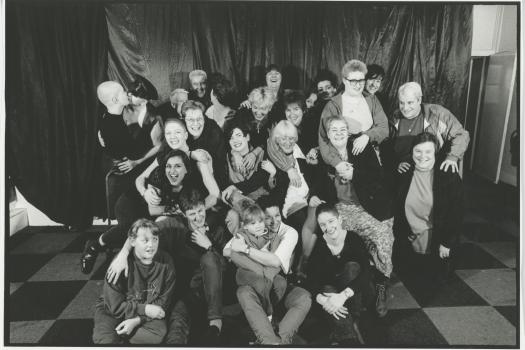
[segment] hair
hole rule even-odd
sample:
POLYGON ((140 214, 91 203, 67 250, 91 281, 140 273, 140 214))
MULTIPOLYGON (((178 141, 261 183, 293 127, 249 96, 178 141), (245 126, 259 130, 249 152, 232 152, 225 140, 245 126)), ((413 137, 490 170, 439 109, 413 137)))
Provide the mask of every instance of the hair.
POLYGON ((330 128, 332 123, 336 121, 341 121, 345 123, 346 125, 346 121, 341 117, 337 115, 335 115, 328 117, 326 120, 327 129, 329 129, 330 128))
POLYGON ((98 85, 97 90, 97 96, 100 102, 106 106, 112 104, 112 100, 115 95, 120 88, 123 92, 123 87, 118 83, 114 81, 105 81, 98 85))
POLYGON ((196 70, 191 71, 188 76, 191 83, 192 78, 199 76, 203 76, 206 81, 207 79, 207 73, 203 70, 196 69, 196 70))
POLYGON ((128 232, 128 237, 134 239, 136 239, 139 230, 142 229, 146 229, 150 231, 152 235, 157 236, 160 234, 160 229, 153 221, 143 218, 136 220, 131 226, 128 232))
POLYGON ((317 86, 319 82, 324 81, 329 81, 334 88, 336 89, 338 85, 338 80, 336 74, 331 71, 327 69, 322 69, 324 70, 319 71, 314 81, 315 86, 313 90, 317 91, 317 86))
POLYGON ((278 208, 281 213, 281 204, 277 198, 276 197, 276 196, 269 194, 271 195, 265 195, 259 198, 257 201, 259 205, 263 211, 267 209, 267 208, 276 207, 278 208))
POLYGON ((250 132, 250 128, 247 122, 239 118, 234 118, 231 122, 227 123, 226 123, 224 131, 225 140, 228 141, 230 140, 235 129, 240 129, 244 136, 248 136, 250 132))
POLYGON ((179 196, 179 204, 182 211, 185 212, 192 209, 205 204, 204 194, 196 188, 190 187, 188 188, 184 188, 181 192, 179 196))
POLYGON ((362 72, 365 76, 367 73, 367 66, 361 61, 355 59, 348 61, 343 67, 341 72, 342 76, 342 77, 346 77, 349 73, 354 72, 362 72))
POLYGON ((232 82, 228 80, 222 75, 216 78, 212 84, 211 89, 220 104, 227 106, 231 108, 236 108, 236 91, 235 87, 232 82))
POLYGON ((306 97, 301 91, 293 90, 284 95, 283 102, 285 109, 291 104, 297 104, 303 111, 303 113, 306 109, 306 97))
POLYGON ((248 101, 249 101, 251 105, 260 104, 267 107, 271 108, 277 99, 276 95, 273 91, 266 87, 260 87, 253 89, 250 93, 248 97, 248 101))
POLYGON ((186 116, 186 112, 189 110, 200 110, 204 116, 205 111, 205 107, 201 102, 190 100, 188 100, 182 104, 181 111, 181 113, 184 119, 186 116))
POLYGON ((408 82, 404 84, 398 89, 398 97, 406 93, 407 90, 413 92, 415 96, 421 98, 423 94, 422 95, 422 90, 420 84, 416 82, 408 82))
POLYGON ((258 219, 264 220, 265 216, 264 212, 263 211, 259 205, 253 202, 249 202, 247 201, 243 206, 240 213, 241 221, 243 225, 253 222, 258 219))
POLYGON ((335 215, 337 218, 340 215, 337 209, 334 204, 328 203, 322 203, 316 208, 316 212, 315 215, 317 219, 322 213, 331 213, 335 215))
POLYGON ((277 123, 277 124, 273 129, 271 132, 271 136, 272 142, 276 143, 276 139, 283 136, 290 135, 290 133, 297 138, 298 136, 297 129, 293 123, 287 120, 282 120, 277 123))
POLYGON ((152 83, 148 80, 140 75, 136 75, 135 81, 131 85, 129 91, 131 95, 147 100, 158 100, 158 93, 156 89, 152 83))
POLYGON ((412 150, 418 145, 426 142, 430 142, 434 143, 435 153, 437 153, 439 144, 437 139, 435 135, 428 132, 422 132, 415 137, 412 144, 412 150))
POLYGON ((367 66, 367 73, 365 77, 365 79, 375 79, 381 77, 382 79, 385 75, 385 70, 379 65, 375 64, 371 64, 367 66))
POLYGON ((282 74, 282 71, 278 65, 271 63, 273 64, 268 65, 265 69, 265 75, 269 73, 269 72, 273 70, 278 72, 282 74))

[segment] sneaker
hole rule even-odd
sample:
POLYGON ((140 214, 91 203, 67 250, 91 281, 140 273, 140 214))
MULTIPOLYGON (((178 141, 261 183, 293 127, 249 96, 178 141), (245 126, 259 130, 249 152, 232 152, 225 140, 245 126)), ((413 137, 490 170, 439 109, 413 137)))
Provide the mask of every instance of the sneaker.
POLYGON ((88 274, 92 272, 95 263, 99 252, 97 248, 99 245, 97 241, 93 240, 88 240, 85 246, 84 251, 80 260, 81 270, 84 274, 88 274))
POLYGON ((376 284, 376 311, 379 317, 383 317, 387 314, 388 310, 387 306, 386 285, 387 284, 376 284))

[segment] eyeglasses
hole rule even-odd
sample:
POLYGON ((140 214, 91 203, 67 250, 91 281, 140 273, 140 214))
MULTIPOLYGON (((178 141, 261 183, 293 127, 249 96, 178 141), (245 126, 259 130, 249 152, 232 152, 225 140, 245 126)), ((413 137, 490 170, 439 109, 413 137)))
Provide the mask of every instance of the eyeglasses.
POLYGON ((365 79, 361 79, 357 80, 353 79, 352 80, 345 77, 344 79, 349 82, 350 85, 355 87, 366 84, 365 83, 365 79))

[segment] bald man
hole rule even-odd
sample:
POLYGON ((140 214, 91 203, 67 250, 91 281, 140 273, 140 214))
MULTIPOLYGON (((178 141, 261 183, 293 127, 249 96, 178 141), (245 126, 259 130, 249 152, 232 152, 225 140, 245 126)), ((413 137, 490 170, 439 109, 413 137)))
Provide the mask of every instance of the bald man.
POLYGON ((411 155, 412 143, 415 136, 425 131, 433 134, 438 138, 440 150, 446 143, 450 143, 450 149, 447 151, 446 158, 440 165, 440 170, 447 171, 458 172, 458 162, 463 156, 469 144, 469 133, 463 127, 454 115, 448 109, 436 104, 432 104, 422 103, 422 90, 420 85, 415 82, 408 82, 401 86, 398 91, 399 109, 395 111, 392 120, 395 130, 393 137, 394 141, 394 150, 397 161, 397 172, 402 173, 408 171, 411 166, 411 155))

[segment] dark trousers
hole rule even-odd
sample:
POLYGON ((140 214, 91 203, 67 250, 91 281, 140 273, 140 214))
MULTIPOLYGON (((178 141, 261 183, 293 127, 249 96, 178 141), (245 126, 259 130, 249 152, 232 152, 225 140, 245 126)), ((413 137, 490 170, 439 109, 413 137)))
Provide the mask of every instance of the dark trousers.
POLYGON ((176 302, 171 313, 170 317, 168 333, 166 340, 166 344, 187 344, 189 334, 191 326, 191 318, 190 313, 193 314, 202 310, 204 306, 207 310, 207 320, 222 319, 223 293, 223 274, 226 268, 226 260, 218 252, 211 252, 207 252, 201 256, 199 267, 194 273, 191 279, 189 292, 181 299, 176 302))
POLYGON ((128 336, 121 336, 116 333, 115 329, 124 319, 118 319, 103 309, 98 307, 95 310, 94 322, 93 339, 94 344, 123 344, 126 339, 132 344, 160 344, 163 340, 167 332, 166 319, 162 320, 154 319, 136 327, 134 331, 128 336))
POLYGON ((242 309, 251 327, 257 338, 258 343, 263 344, 291 344, 293 337, 304 320, 310 309, 311 305, 311 296, 309 292, 302 288, 294 286, 290 287, 284 295, 284 305, 286 312, 279 324, 278 329, 278 336, 275 332, 270 321, 267 316, 259 296, 251 286, 240 286, 237 291, 237 296, 242 309))
POLYGON ((149 217, 146 202, 134 187, 129 189, 119 197, 115 206, 115 213, 118 224, 102 234, 102 241, 110 248, 120 248, 126 240, 128 231, 134 221, 140 218, 149 217))
POLYGON ((370 275, 368 267, 361 268, 360 264, 356 262, 347 262, 340 271, 337 271, 331 282, 321 288, 321 293, 338 293, 349 287, 354 291, 354 295, 347 300, 344 305, 349 311, 345 318, 341 318, 337 319, 323 310, 320 304, 316 305, 315 312, 322 315, 323 320, 329 324, 331 329, 329 341, 334 342, 357 337, 354 327, 354 320, 360 317, 362 306, 363 295, 367 293, 371 284, 370 275))

